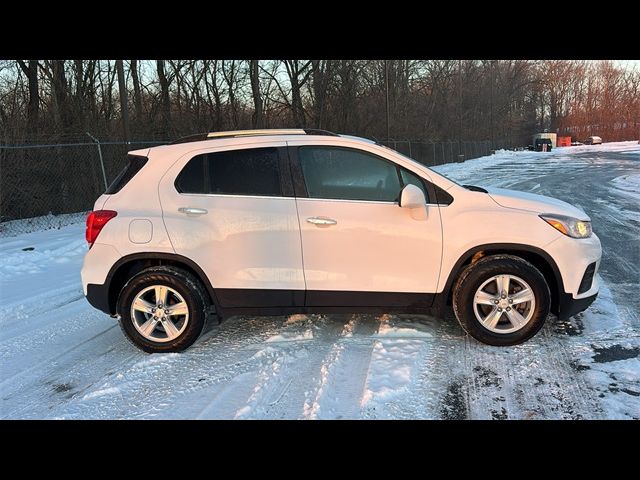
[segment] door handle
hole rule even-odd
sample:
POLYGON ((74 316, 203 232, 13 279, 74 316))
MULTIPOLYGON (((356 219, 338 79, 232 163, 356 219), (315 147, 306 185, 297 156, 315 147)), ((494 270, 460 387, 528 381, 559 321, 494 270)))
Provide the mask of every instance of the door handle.
POLYGON ((180 207, 178 210, 179 212, 184 213, 188 215, 203 215, 208 213, 208 210, 203 208, 189 207, 180 207))
POLYGON ((307 222, 313 224, 317 226, 325 226, 336 225, 337 221, 333 219, 324 217, 310 217, 306 219, 307 222))

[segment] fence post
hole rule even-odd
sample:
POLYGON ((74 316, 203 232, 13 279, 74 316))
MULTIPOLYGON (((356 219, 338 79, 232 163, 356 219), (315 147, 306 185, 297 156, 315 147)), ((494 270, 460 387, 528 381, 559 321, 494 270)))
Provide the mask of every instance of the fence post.
POLYGON ((108 185, 106 175, 103 158, 101 149, 101 145, 98 139, 93 136, 88 132, 85 133, 96 143, 98 150, 99 158, 101 167, 105 190, 109 189, 108 188, 108 185))

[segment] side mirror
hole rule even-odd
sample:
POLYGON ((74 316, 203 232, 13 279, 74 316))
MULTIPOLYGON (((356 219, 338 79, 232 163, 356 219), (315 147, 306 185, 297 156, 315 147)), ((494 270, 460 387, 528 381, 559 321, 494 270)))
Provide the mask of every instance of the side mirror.
POLYGON ((403 208, 407 208, 412 209, 426 206, 426 200, 423 191, 415 185, 409 184, 404 187, 401 192, 399 205, 403 208))
POLYGON ((426 200, 423 191, 415 185, 409 184, 402 189, 400 196, 399 207, 408 209, 412 218, 415 220, 427 220, 427 211, 426 200))

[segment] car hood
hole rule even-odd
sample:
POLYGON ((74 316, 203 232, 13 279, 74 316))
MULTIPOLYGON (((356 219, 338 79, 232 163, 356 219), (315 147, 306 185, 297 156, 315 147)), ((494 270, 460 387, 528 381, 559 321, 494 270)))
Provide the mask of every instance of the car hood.
POLYGON ((485 189, 494 201, 503 207, 524 210, 539 213, 553 213, 573 217, 581 220, 590 221, 589 216, 582 210, 564 201, 555 198, 524 192, 499 188, 486 187, 485 189))

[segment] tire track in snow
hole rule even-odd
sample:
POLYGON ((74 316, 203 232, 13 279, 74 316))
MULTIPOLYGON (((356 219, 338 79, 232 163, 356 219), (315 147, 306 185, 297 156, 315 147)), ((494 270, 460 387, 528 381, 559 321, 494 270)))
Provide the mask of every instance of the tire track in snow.
POLYGON ((114 329, 118 325, 112 325, 89 338, 80 342, 58 354, 47 358, 35 364, 4 379, 0 383, 0 389, 5 393, 5 388, 17 379, 21 378, 38 369, 43 365, 49 365, 56 362, 61 359, 84 346, 86 344, 93 341, 101 336, 114 329))
POLYGON ((500 348, 483 345, 469 338, 467 344, 468 363, 466 375, 469 379, 469 417, 473 419, 567 419, 600 418, 601 411, 592 388, 586 382, 583 374, 571 366, 575 358, 569 351, 567 346, 568 342, 553 331, 554 318, 550 318, 545 327, 536 337, 521 345, 500 348))
POLYGON ((279 359, 271 365, 267 363, 259 374, 259 381, 254 390, 255 394, 250 397, 245 405, 239 408, 237 414, 237 418, 304 418, 309 402, 309 398, 314 398, 321 385, 327 361, 335 354, 337 343, 351 331, 350 321, 345 322, 345 315, 304 315, 304 328, 310 328, 313 333, 313 339, 296 342, 270 342, 267 352, 279 359), (274 348, 280 352, 272 352, 274 348))
POLYGON ((362 405, 362 401, 373 350, 374 342, 370 339, 372 335, 376 334, 380 325, 380 317, 376 317, 376 322, 370 316, 353 315, 350 321, 346 324, 341 337, 326 357, 321 367, 321 378, 314 395, 308 397, 304 407, 304 419, 350 419, 359 418, 362 405))
POLYGON ((464 340, 464 336, 455 319, 438 319, 427 316, 411 315, 413 316, 401 316, 397 320, 408 319, 422 330, 431 333, 430 337, 409 340, 410 345, 417 350, 408 364, 411 379, 407 384, 404 393, 386 401, 380 406, 374 404, 367 409, 367 415, 373 418, 386 417, 402 419, 435 419, 439 418, 452 419, 462 419, 467 417, 467 390, 464 384, 466 378, 464 364, 465 359, 464 350, 460 348, 460 343, 464 340), (372 407, 376 407, 375 412, 372 407))

